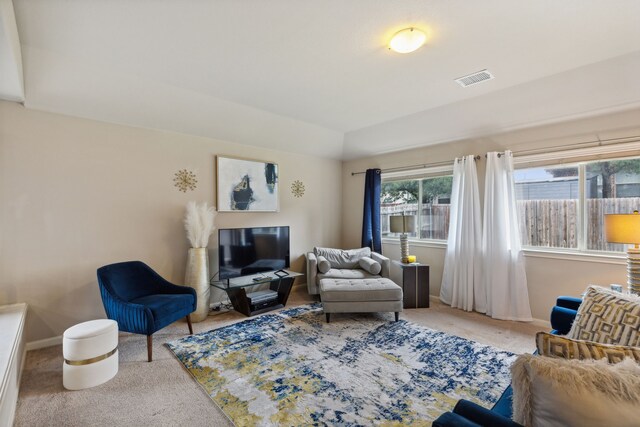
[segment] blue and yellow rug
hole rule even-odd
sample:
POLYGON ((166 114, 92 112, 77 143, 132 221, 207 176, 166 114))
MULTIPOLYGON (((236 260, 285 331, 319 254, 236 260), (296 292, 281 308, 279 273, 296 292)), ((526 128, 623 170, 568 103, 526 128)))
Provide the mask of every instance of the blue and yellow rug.
POLYGON ((510 381, 509 367, 516 355, 465 339, 419 326, 405 321, 387 322, 376 316, 341 317, 328 325, 319 303, 254 318, 229 326, 177 340, 167 345, 214 401, 236 426, 303 426, 308 425, 381 426, 428 425, 443 412, 450 410, 461 397, 491 408, 510 381))

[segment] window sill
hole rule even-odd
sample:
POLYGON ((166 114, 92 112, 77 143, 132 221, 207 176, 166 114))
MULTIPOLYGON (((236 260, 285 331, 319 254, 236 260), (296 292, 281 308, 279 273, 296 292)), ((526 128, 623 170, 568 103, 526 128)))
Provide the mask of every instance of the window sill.
MULTIPOLYGON (((409 239, 409 246, 431 248, 446 249, 447 245, 447 242, 443 240, 415 240, 409 239)), ((400 242, 399 238, 390 238, 382 238, 382 244, 395 245, 399 246, 400 242)))
MULTIPOLYGON (((626 265, 627 262, 625 253, 603 252, 580 252, 571 250, 553 249, 524 248, 523 253, 526 257, 535 258, 540 258, 586 262, 593 262, 609 264, 626 265)), ((409 240, 409 245, 412 246, 441 249, 446 249, 447 245, 447 241, 437 240, 409 240)), ((382 243, 388 245, 393 245, 400 246, 399 238, 383 238, 382 243)))
POLYGON ((608 252, 580 252, 573 250, 549 249, 529 248, 523 248, 523 252, 526 257, 537 258, 541 258, 587 262, 593 262, 611 264, 626 265, 626 254, 622 253, 608 252))

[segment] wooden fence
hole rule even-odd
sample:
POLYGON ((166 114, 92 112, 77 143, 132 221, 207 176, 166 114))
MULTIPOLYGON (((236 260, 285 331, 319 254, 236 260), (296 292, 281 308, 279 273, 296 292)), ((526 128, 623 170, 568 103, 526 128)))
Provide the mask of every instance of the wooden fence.
POLYGON ((536 246, 562 248, 578 248, 578 203, 577 199, 563 199, 561 200, 525 200, 517 202, 520 228, 522 246, 536 246))
MULTIPOLYGON (((578 248, 578 199, 564 199, 562 200, 523 200, 517 202, 522 246, 536 246, 562 248, 578 248)), ((587 219, 587 249, 603 251, 626 251, 624 245, 615 245, 606 243, 604 236, 604 214, 613 212, 630 213, 640 208, 640 197, 632 198, 586 199, 587 219)), ((449 225, 449 205, 422 205, 422 225, 419 238, 447 240, 449 225)), ((383 235, 389 232, 389 216, 398 214, 417 215, 417 204, 387 205, 383 204, 381 208, 381 222, 383 235)))
POLYGON ((616 212, 619 213, 632 213, 636 210, 640 210, 640 197, 632 198, 591 199, 588 199, 586 205, 591 224, 600 224, 600 227, 589 227, 587 237, 588 249, 601 250, 609 250, 622 251, 626 252, 626 245, 618 244, 609 244, 604 241, 604 214, 616 212))
MULTIPOLYGON (((450 205, 446 204, 424 204, 422 207, 422 223, 420 233, 420 238, 425 239, 429 239, 446 240, 448 235, 450 216, 450 205)), ((389 216, 394 215, 399 215, 403 213, 406 215, 417 215, 418 208, 416 204, 388 205, 381 205, 381 227, 383 235, 389 234, 389 216)))

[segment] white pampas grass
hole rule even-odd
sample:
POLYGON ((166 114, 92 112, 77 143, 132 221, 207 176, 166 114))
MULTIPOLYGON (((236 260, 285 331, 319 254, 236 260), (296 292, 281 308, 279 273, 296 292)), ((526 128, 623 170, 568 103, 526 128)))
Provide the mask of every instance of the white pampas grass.
POLYGON ((194 201, 187 202, 184 224, 187 233, 187 237, 193 248, 206 248, 210 237, 214 230, 214 218, 216 213, 214 207, 209 207, 206 202, 198 204, 194 201))

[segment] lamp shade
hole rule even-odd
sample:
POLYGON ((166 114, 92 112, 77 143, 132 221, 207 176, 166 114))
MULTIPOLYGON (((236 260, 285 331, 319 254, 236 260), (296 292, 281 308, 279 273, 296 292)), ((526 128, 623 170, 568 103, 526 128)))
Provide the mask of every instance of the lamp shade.
POLYGON ((606 241, 610 243, 640 244, 640 215, 637 211, 632 214, 607 214, 604 216, 605 236, 606 241))
POLYGON ((415 232, 415 215, 397 215, 395 216, 390 216, 390 231, 393 233, 411 233, 415 232))

